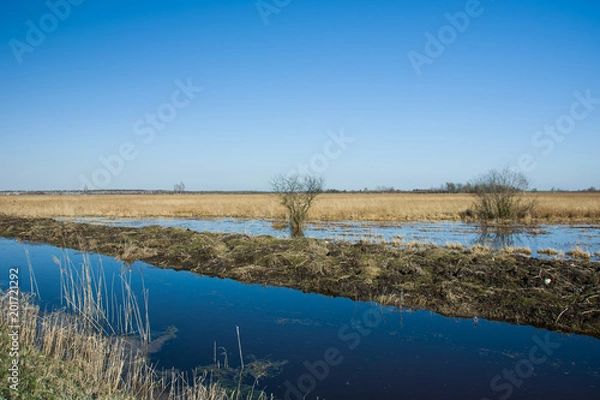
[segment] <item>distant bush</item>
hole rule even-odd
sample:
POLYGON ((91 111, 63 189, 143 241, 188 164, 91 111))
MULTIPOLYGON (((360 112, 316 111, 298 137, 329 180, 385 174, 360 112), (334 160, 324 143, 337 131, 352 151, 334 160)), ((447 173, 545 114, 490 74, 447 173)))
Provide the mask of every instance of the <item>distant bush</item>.
POLYGON ((495 220, 507 220, 522 219, 534 213, 536 205, 535 199, 528 198, 526 193, 529 186, 528 180, 522 173, 514 171, 507 167, 500 170, 492 170, 474 179, 471 185, 476 198, 471 210, 467 214, 473 215, 477 218, 484 221, 495 220))

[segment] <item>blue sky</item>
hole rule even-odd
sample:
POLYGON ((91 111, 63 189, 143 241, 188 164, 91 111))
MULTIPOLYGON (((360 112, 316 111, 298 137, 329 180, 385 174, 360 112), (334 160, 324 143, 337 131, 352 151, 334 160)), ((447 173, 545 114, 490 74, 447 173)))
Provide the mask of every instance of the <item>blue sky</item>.
POLYGON ((435 1, 269 0, 122 1, 74 0, 26 1, 8 0, 0 4, 0 110, 0 190, 79 189, 86 183, 89 188, 169 189, 182 180, 190 190, 267 190, 271 175, 296 171, 322 174, 329 188, 358 189, 383 185, 404 189, 425 188, 451 181, 464 182, 489 169, 510 165, 524 172, 538 189, 600 187, 600 1, 439 0, 435 1))

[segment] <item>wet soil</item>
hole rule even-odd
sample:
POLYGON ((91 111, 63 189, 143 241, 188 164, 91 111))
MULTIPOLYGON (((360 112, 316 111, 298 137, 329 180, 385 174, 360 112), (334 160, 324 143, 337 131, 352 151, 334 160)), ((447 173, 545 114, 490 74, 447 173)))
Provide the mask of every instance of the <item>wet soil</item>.
POLYGON ((51 219, 31 219, 0 215, 0 236, 111 255, 127 262, 139 260, 161 267, 192 271, 202 275, 234 279, 241 282, 287 287, 304 291, 415 309, 428 309, 446 316, 470 318, 476 317, 519 324, 525 324, 562 332, 583 334, 600 338, 600 263, 583 260, 550 260, 476 249, 450 249, 438 247, 399 249, 383 244, 338 242, 316 239, 279 239, 267 236, 197 232, 184 229, 153 226, 141 228, 114 227, 55 221, 51 219))

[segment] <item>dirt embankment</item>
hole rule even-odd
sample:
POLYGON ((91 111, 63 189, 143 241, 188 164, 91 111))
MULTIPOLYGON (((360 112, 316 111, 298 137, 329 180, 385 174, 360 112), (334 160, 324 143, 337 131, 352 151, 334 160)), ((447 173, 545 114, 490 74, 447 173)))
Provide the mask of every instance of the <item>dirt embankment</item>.
POLYGON ((179 228, 148 227, 135 229, 60 222, 49 219, 28 219, 0 215, 0 236, 39 242, 114 256, 126 261, 141 260, 160 267, 189 270, 203 275, 234 279, 243 282, 283 286, 311 292, 360 300, 372 300, 388 305, 431 310, 444 315, 471 318, 475 316, 493 320, 532 325, 558 331, 585 334, 600 338, 600 262, 566 260, 544 260, 516 255, 438 248, 415 250, 399 250, 383 244, 349 243, 311 239, 287 240, 264 236, 253 237, 236 234, 199 233, 179 228))

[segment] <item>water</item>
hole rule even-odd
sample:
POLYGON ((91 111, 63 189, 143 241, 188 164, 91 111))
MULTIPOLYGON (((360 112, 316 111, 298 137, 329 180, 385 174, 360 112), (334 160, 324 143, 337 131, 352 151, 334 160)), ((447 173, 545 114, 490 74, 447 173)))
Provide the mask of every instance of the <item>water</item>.
MULTIPOLYGON (((127 267, 110 257, 91 255, 93 267, 103 266, 108 282, 124 268, 130 268, 134 290, 141 290, 141 276, 149 293, 150 320, 155 339, 174 325, 178 330, 177 337, 168 341, 150 357, 160 367, 186 370, 213 363, 213 344, 225 348, 230 367, 240 367, 235 328, 239 326, 245 363, 249 363, 253 358, 285 363, 278 375, 259 380, 259 387, 281 398, 295 399, 309 389, 306 399, 391 399, 433 398, 488 399, 504 398, 519 399, 597 399, 600 394, 600 340, 584 336, 558 334, 530 327, 480 320, 446 318, 427 311, 413 311, 304 293, 289 289, 242 284, 231 280, 205 277, 184 271, 161 269, 139 262, 127 267)), ((52 257, 64 258, 66 253, 77 266, 84 261, 81 253, 45 245, 23 244, 14 240, 0 239, 0 289, 8 288, 8 268, 19 267, 22 290, 30 289, 25 249, 29 252, 41 295, 40 304, 47 309, 60 305, 59 270, 52 257)), ((224 363, 224 357, 219 350, 219 362, 224 363)))
MULTIPOLYGON (((356 241, 363 239, 392 242, 397 241, 405 243, 415 241, 444 246, 448 243, 459 243, 465 246, 484 244, 494 248, 511 247, 529 247, 534 257, 548 257, 536 251, 550 247, 563 252, 579 247, 591 253, 593 261, 600 261, 600 226, 580 225, 541 225, 534 227, 526 227, 514 228, 509 232, 483 228, 479 225, 460 222, 425 222, 403 223, 329 222, 325 223, 308 223, 304 233, 308 237, 324 239, 356 241)), ((165 218, 145 219, 78 218, 74 221, 117 226, 138 227, 154 225, 170 227, 180 227, 196 231, 235 233, 246 233, 250 235, 269 235, 277 237, 289 237, 288 232, 274 229, 271 221, 227 218, 198 220, 165 218)))

